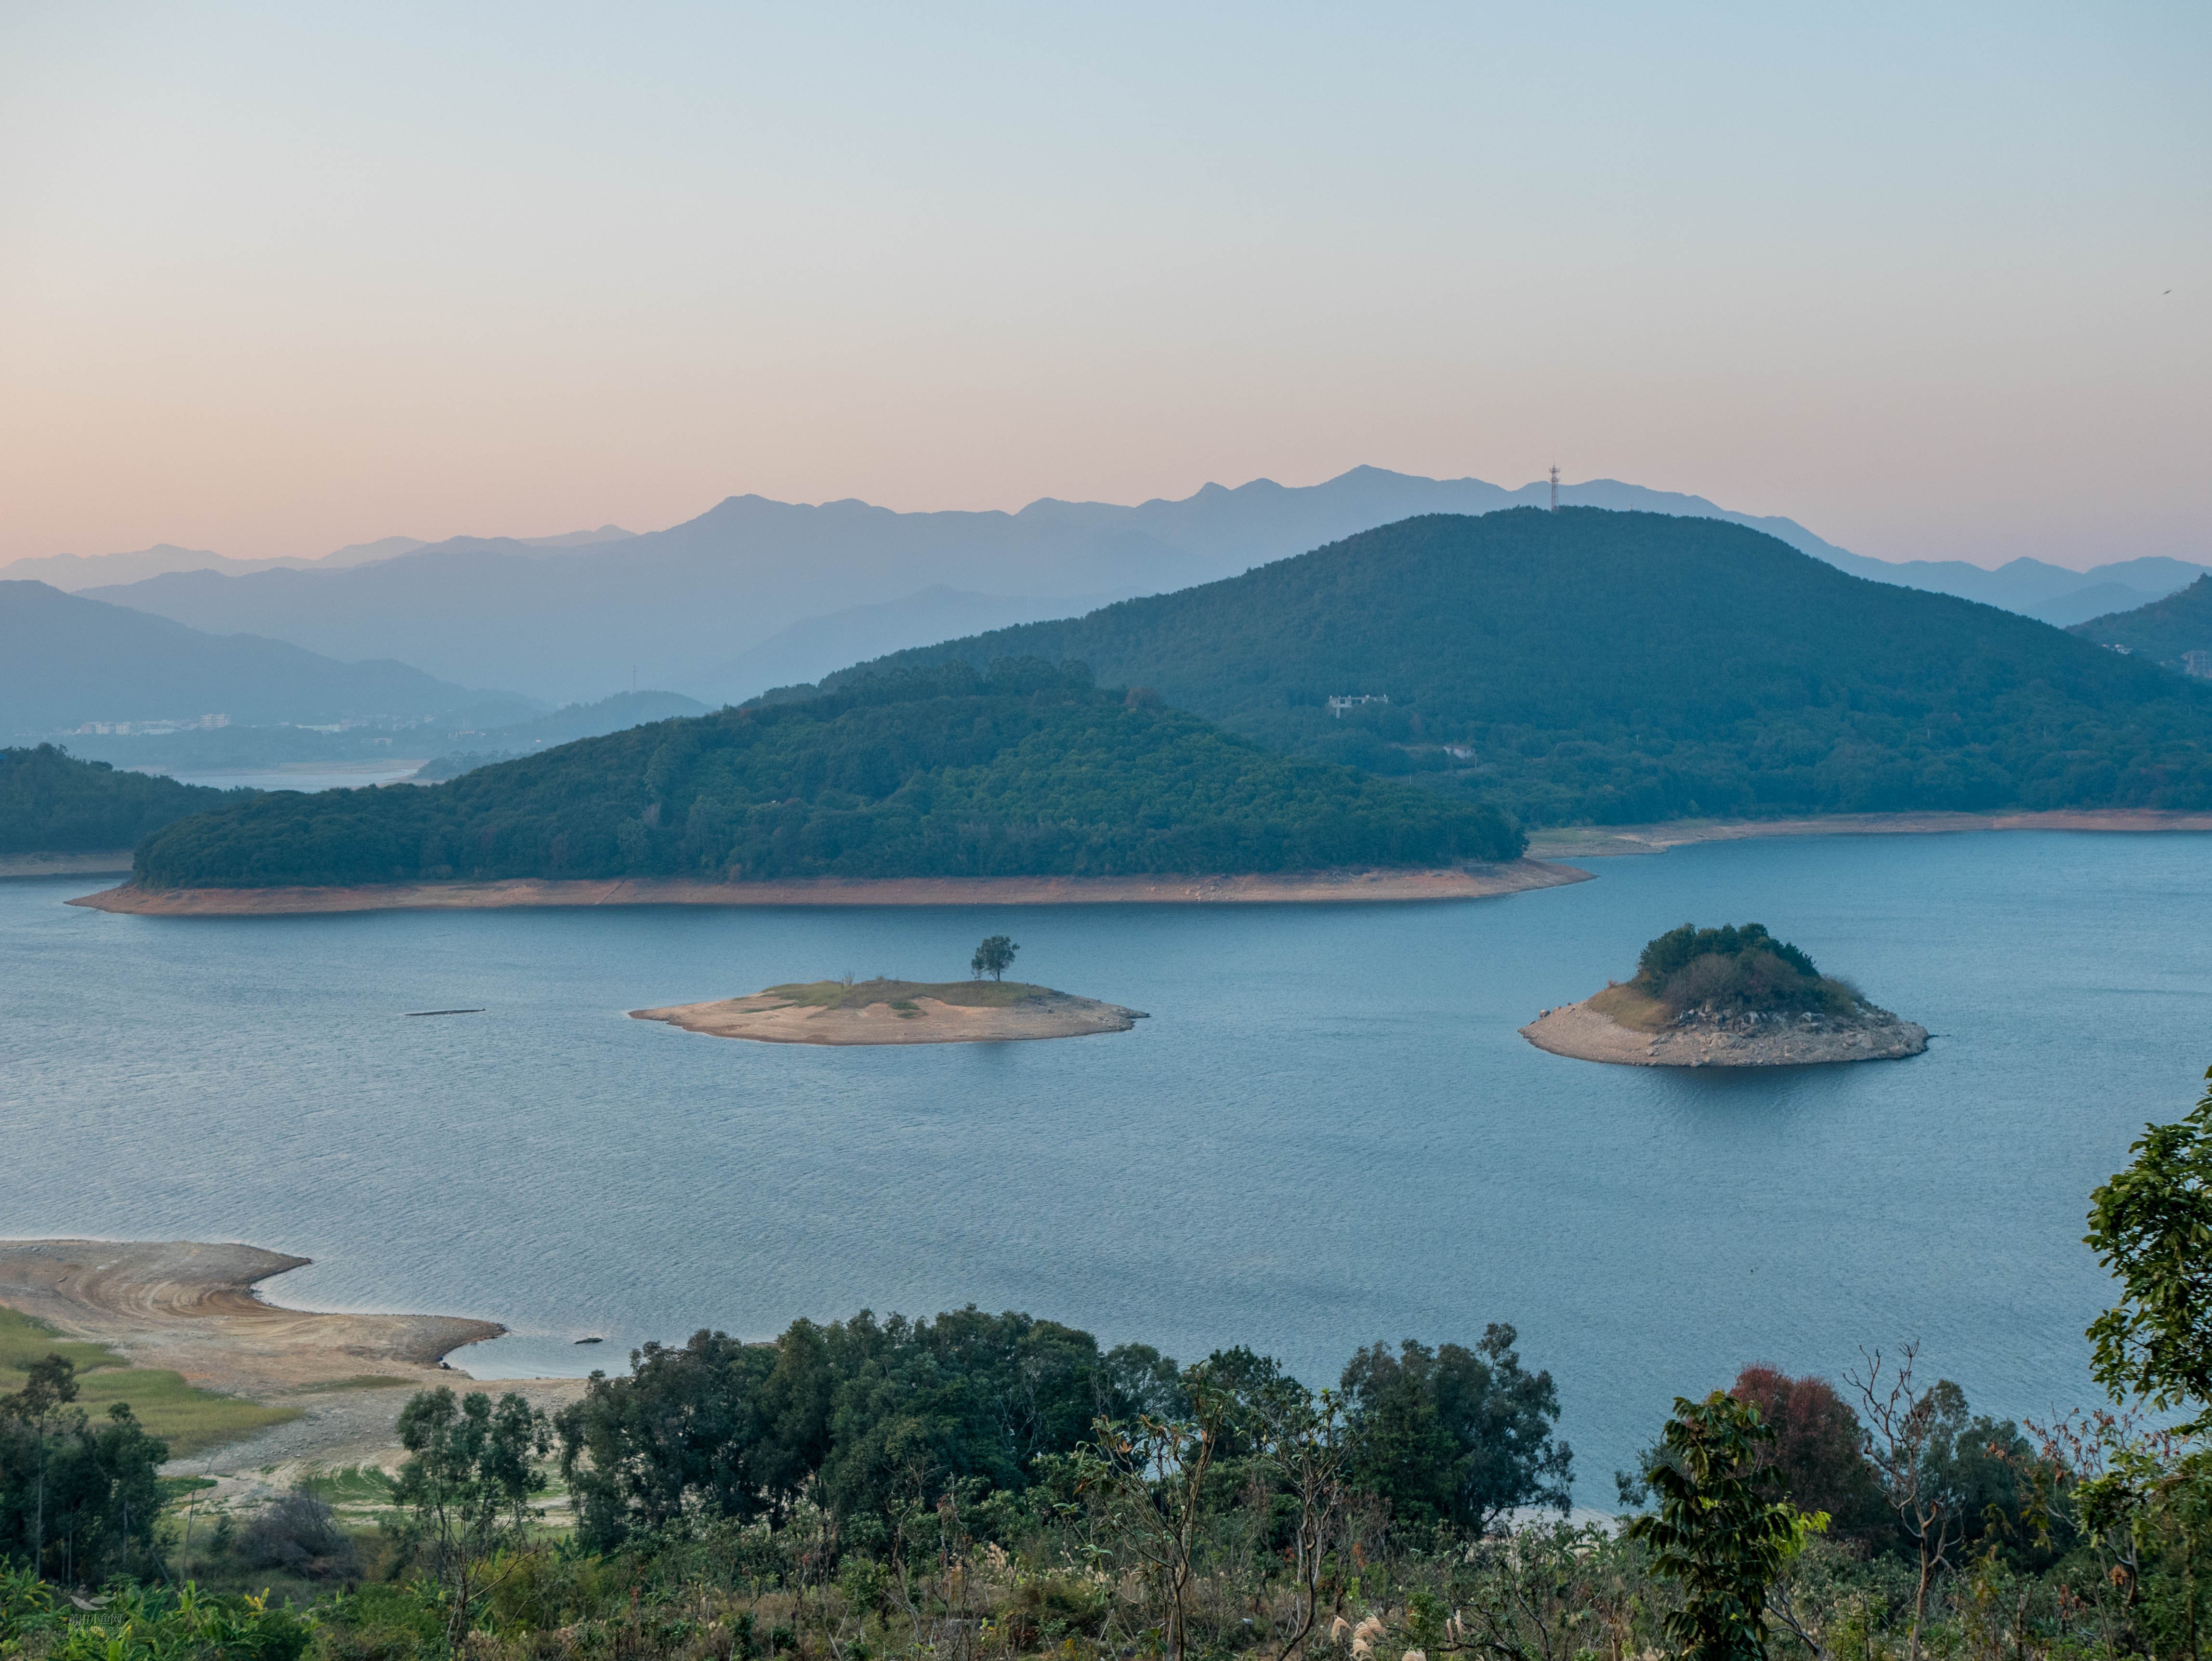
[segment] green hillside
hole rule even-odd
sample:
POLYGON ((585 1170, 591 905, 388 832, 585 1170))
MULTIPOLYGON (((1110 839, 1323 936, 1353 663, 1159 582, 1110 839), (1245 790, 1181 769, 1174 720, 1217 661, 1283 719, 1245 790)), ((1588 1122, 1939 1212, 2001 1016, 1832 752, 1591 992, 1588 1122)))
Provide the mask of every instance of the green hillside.
POLYGON ((2212 577, 2200 577, 2189 587, 2133 611, 2108 614, 2074 626, 2069 632, 2101 646, 2125 646, 2130 653, 2172 667, 2179 667, 2184 653, 2197 651, 2212 652, 2212 577))
POLYGON ((722 879, 1256 872, 1514 858, 1523 841, 1492 808, 1455 801, 1327 764, 1278 756, 1153 700, 1093 689, 1086 672, 1030 660, 994 664, 986 678, 963 663, 860 681, 828 697, 643 726, 479 770, 443 784, 261 797, 172 825, 138 847, 135 879, 148 886, 325 885, 427 879, 689 875, 722 879))
POLYGON ((2118 805, 2212 806, 2212 692, 2025 618, 1959 599, 1854 578, 1754 530, 1709 520, 1589 509, 1414 518, 1206 586, 899 654, 846 673, 1024 653, 1088 662, 1102 680, 1143 686, 1260 742, 1391 772, 1419 772, 1443 791, 1487 794, 1530 822, 1632 822, 1687 816, 2118 805), (1333 716, 1327 701, 1347 694, 1388 697, 1333 716))
POLYGON ((115 770, 108 764, 81 761, 51 744, 31 748, 0 749, 0 854, 102 851, 132 847, 149 834, 186 815, 209 811, 252 794, 184 785, 172 779, 115 770))

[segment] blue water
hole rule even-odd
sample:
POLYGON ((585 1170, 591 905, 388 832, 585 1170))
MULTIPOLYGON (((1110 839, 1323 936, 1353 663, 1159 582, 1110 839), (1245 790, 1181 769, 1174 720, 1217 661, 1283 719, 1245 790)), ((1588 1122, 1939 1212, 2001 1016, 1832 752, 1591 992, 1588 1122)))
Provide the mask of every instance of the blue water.
POLYGON ((1243 1341, 1327 1383, 1355 1345, 1379 1339, 1468 1340, 1503 1319, 1559 1384, 1586 1503, 1651 1435, 1674 1395, 1706 1390, 1753 1359, 1836 1377, 1868 1346, 1921 1339, 1927 1369, 1960 1380, 1978 1409, 2039 1415, 2093 1399, 2081 1334, 2106 1291, 2081 1236, 2086 1197, 2146 1121, 2185 1109, 2212 1055, 2212 846, 2202 836, 2017 834, 1769 840, 1591 862, 1597 881, 1496 901, 1412 906, 808 910, 602 910, 229 920, 118 917, 61 905, 85 879, 0 882, 0 1234, 243 1239, 317 1259, 271 1292, 307 1306, 443 1311, 503 1320, 517 1335, 454 1358, 481 1377, 620 1364, 629 1344, 712 1323, 751 1337, 860 1309, 1021 1308, 1190 1357, 1243 1341), (1762 921, 1938 1036, 1927 1056, 1904 1062, 1744 1074, 1603 1068, 1535 1052, 1516 1027, 1626 972, 1644 939, 1686 919, 1762 921), (842 972, 955 977, 983 933, 1018 939, 1022 976, 1153 1012, 1133 1032, 1054 1043, 838 1050, 726 1042, 626 1019, 623 1012, 842 972), (484 1014, 410 1020, 403 1011, 478 1005, 484 1014))

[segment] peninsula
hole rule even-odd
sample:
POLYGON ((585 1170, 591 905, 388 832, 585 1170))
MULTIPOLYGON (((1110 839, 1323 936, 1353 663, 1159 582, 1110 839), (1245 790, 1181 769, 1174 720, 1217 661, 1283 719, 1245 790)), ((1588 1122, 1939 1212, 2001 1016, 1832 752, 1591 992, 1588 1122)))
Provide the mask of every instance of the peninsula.
POLYGON ((1875 1006, 1846 981, 1822 975, 1804 952, 1753 922, 1704 930, 1687 923, 1647 943, 1632 980, 1608 987, 1580 1003, 1546 1010, 1521 1033, 1540 1050, 1583 1060, 1642 1066, 1778 1066, 1901 1058, 1925 1050, 1927 1031, 1875 1006))
POLYGON ((973 981, 931 983, 878 978, 859 983, 836 981, 778 985, 745 997, 630 1012, 635 1019, 663 1021, 690 1031, 764 1042, 837 1045, 952 1043, 1060 1037, 1129 1031, 1144 1013, 1023 983, 973 981))

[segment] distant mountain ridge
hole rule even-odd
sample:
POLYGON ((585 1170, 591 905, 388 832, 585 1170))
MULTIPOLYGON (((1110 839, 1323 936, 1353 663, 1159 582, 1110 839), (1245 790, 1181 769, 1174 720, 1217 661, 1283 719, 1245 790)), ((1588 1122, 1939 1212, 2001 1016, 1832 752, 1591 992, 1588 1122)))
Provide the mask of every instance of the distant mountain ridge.
POLYGON ((2008 612, 1944 595, 1859 580, 1746 526, 1656 514, 1517 508, 1481 516, 1429 515, 1394 524, 1211 584, 900 654, 830 677, 826 691, 957 660, 975 666, 1014 656, 1086 663, 1103 682, 1144 687, 1263 744, 1390 772, 1419 772, 1437 788, 1492 798, 1529 823, 1632 822, 1689 816, 2108 806, 2212 806, 2212 691, 2008 612))
POLYGON ((483 703, 486 696, 392 661, 340 662, 281 641, 239 635, 216 636, 143 611, 68 593, 38 581, 0 581, 0 738, 42 736, 88 722, 187 721, 217 714, 241 725, 429 716, 483 703))
MULTIPOLYGON (((72 593, 96 587, 131 583, 175 572, 210 570, 232 577, 270 569, 344 569, 411 552, 434 545, 420 538, 394 535, 368 543, 350 545, 319 557, 277 557, 252 560, 236 560, 211 551, 160 543, 144 550, 100 556, 60 555, 26 557, 0 565, 0 580, 35 580, 72 593)), ((632 534, 610 524, 595 530, 523 540, 526 546, 566 548, 623 539, 632 534)))
MULTIPOLYGON (((276 569, 245 575, 172 574, 87 592, 212 631, 261 633, 335 656, 392 655, 441 676, 506 684, 550 699, 587 698, 632 676, 713 700, 744 697, 797 674, 824 672, 858 656, 1000 621, 1005 610, 1061 616, 1092 602, 1190 587, 1419 512, 1494 512, 1533 500, 1546 484, 1511 490, 1477 479, 1434 480, 1361 466, 1319 485, 1289 488, 1265 479, 1128 506, 1043 499, 1017 511, 902 513, 849 499, 808 506, 735 496, 689 522, 607 546, 552 551, 507 538, 458 538, 348 569, 276 569), (832 624, 750 662, 747 655, 808 621, 849 612, 873 637, 845 636, 832 624), (969 614, 951 620, 934 590, 971 594, 969 614)), ((1732 518, 1817 552, 1843 553, 1791 520, 1731 514, 1705 499, 1601 479, 1562 488, 1562 499, 1591 505, 1732 518)))
MULTIPOLYGON (((1549 503, 1547 482, 1509 489, 1472 478, 1439 480, 1364 465, 1311 487, 1262 480, 1127 505, 1039 499, 1016 511, 902 513, 851 499, 800 505, 742 494, 670 529, 600 543, 580 538, 457 538, 341 567, 332 559, 242 572, 203 563, 83 591, 216 633, 253 632, 339 658, 392 657, 447 679, 505 685, 555 703, 590 698, 637 678, 714 703, 745 698, 774 685, 814 679, 854 660, 1010 624, 1073 615, 1111 600, 1188 588, 1420 514, 1480 514, 1549 503)), ((1887 563, 1850 553, 1787 517, 1739 514, 1704 497, 1599 478, 1560 487, 1563 504, 1717 520, 1759 530, 1861 577, 1972 598, 2060 624, 2135 604, 2185 585, 2203 569, 2169 560, 2130 560, 2081 574, 2024 559, 1993 573, 1957 562, 1887 563)))

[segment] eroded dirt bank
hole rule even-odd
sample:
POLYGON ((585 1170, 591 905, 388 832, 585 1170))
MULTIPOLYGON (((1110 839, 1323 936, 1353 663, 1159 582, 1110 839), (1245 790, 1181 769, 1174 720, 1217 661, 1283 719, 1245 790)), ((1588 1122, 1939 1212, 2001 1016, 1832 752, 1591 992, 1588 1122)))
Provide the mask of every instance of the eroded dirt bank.
POLYGON ((1679 1067, 1741 1067, 1803 1065, 1902 1058, 1923 1052, 1929 1037, 1924 1027, 1895 1018, 1856 1024, 1786 1019, 1701 1020, 1650 1031, 1628 1027, 1583 1003, 1544 1011, 1537 1020, 1519 1030, 1535 1046, 1552 1053, 1583 1060, 1627 1065, 1679 1067))
POLYGON ((665 879, 420 884, 353 886, 149 891, 127 884, 67 903, 114 912, 166 916, 288 915, 404 909, 484 909, 613 905, 817 906, 1119 904, 1243 904, 1447 900, 1491 897, 1590 879, 1588 873, 1532 859, 1494 866, 1437 869, 1367 870, 1277 875, 870 879, 726 883, 665 879))

